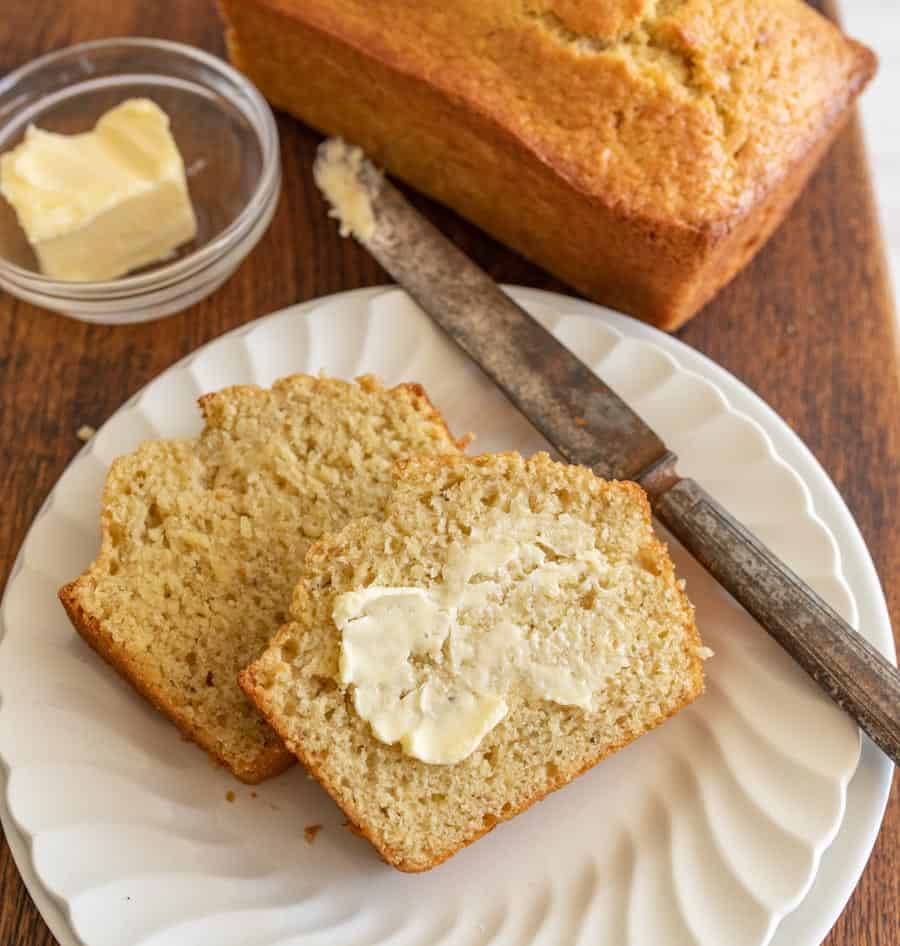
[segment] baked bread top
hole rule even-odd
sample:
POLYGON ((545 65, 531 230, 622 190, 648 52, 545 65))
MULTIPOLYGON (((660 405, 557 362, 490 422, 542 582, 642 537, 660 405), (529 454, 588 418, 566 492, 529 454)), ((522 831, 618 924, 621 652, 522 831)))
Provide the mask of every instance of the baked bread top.
POLYGON ((360 519, 311 547, 293 600, 292 617, 263 655, 241 675, 241 685, 292 749, 388 862, 405 871, 427 870, 675 713, 703 691, 702 648, 688 601, 663 545, 653 536, 647 499, 637 484, 601 481, 586 469, 553 462, 544 453, 527 460, 513 453, 472 457, 414 458, 402 464, 383 520, 360 519))
POLYGON ((111 465, 102 500, 102 546, 98 557, 80 578, 60 591, 61 599, 78 631, 186 734, 245 782, 257 782, 282 770, 294 759, 238 688, 237 673, 261 652, 286 618, 292 591, 310 543, 354 517, 379 513, 389 492, 393 462, 415 452, 456 453, 459 447, 420 387, 408 384, 385 390, 372 376, 355 383, 298 375, 275 382, 270 391, 253 386, 231 387, 200 399, 206 426, 198 439, 148 442, 111 465))
POLYGON ((875 57, 800 0, 456 0, 452 2, 391 0, 257 0, 262 5, 300 19, 467 103, 518 140, 588 197, 599 199, 635 218, 709 228, 740 215, 787 174, 875 70, 875 57))

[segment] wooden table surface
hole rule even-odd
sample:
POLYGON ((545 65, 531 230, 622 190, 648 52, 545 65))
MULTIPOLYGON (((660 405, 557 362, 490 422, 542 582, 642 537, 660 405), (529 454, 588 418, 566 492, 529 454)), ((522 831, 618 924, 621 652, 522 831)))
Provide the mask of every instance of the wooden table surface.
MULTIPOLYGON (((678 335, 758 391, 810 447, 841 491, 858 522, 885 585, 894 627, 900 615, 900 536, 895 522, 900 496, 900 383, 891 302, 859 130, 854 122, 839 140, 788 219, 753 263, 678 335)), ((289 304, 345 289, 384 283, 385 276, 360 247, 338 237, 311 182, 309 171, 317 136, 298 122, 279 116, 285 179, 281 202, 270 231, 223 289, 185 312, 157 323, 120 328, 80 324, 0 294, 0 579, 2 588, 34 514, 80 445, 75 433, 82 424, 99 425, 129 396, 177 359, 231 328, 289 304)), ((0 75, 45 52, 77 42, 106 36, 143 35, 181 40, 223 54, 221 28, 211 0, 150 3, 139 0, 4 0, 0 26, 0 75)), ((884 825, 863 878, 826 943, 830 946, 891 946, 900 942, 900 802, 895 786, 884 825)), ((448 212, 418 198, 415 202, 498 280, 564 291, 561 285, 448 212)), ((55 942, 31 902, 4 841, 0 857, 0 946, 49 946, 55 942)))

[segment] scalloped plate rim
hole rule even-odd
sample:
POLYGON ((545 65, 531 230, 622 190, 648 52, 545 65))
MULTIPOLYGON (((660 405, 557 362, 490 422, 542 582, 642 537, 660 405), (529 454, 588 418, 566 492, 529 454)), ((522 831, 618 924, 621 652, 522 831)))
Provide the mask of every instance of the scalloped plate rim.
MULTIPOLYGON (((763 438, 770 459, 788 470, 801 486, 807 515, 826 531, 838 553, 836 575, 858 603, 860 599, 846 570, 846 562, 854 560, 878 592, 875 610, 881 612, 874 626, 883 632, 875 643, 894 660, 894 649, 886 605, 874 565, 857 526, 838 491, 809 449, 762 398, 715 362, 678 340, 623 314, 577 298, 522 286, 503 286, 515 298, 557 308, 560 318, 601 315, 617 336, 638 340, 656 349, 682 373, 694 375, 713 388, 724 400, 728 411, 748 418, 763 438), (831 517, 839 518, 843 539, 853 545, 852 556, 846 555, 832 525, 821 514, 823 494, 831 517), (789 459, 792 451, 806 468, 802 476, 789 459), (724 380, 730 389, 724 393, 717 382, 724 380), (805 477, 820 481, 812 488, 805 477), (735 395, 746 402, 744 407, 735 402, 735 395), (762 414, 765 424, 756 415, 762 414)), ((31 894, 54 935, 65 946, 82 943, 73 930, 68 902, 45 886, 33 870, 32 840, 11 816, 5 791, 9 772, 5 757, 0 759, 3 786, 0 815, 16 863, 31 894)), ((856 859, 843 871, 846 890, 836 908, 825 912, 826 926, 819 921, 822 936, 828 932, 856 884, 878 832, 888 797, 892 767, 869 743, 864 745, 860 766, 865 758, 870 775, 872 797, 862 836, 858 838, 856 859)), ((138 404, 145 393, 165 376, 189 366, 207 350, 227 340, 250 334, 266 323, 351 297, 373 298, 401 290, 392 284, 336 293, 292 305, 235 328, 185 355, 131 395, 98 431, 99 435, 114 416, 138 404)), ((816 868, 796 910, 788 908, 775 916, 776 922, 799 912, 815 887, 820 861, 845 827, 848 797, 843 791, 841 815, 831 836, 815 845, 816 868)), ((7 634, 3 615, 6 593, 23 567, 23 549, 35 524, 52 509, 58 479, 34 518, 11 569, 0 607, 0 645, 7 634)), ((89 442, 75 454, 66 468, 92 449, 89 442)), ((843 789, 854 784, 853 771, 839 780, 843 789)))

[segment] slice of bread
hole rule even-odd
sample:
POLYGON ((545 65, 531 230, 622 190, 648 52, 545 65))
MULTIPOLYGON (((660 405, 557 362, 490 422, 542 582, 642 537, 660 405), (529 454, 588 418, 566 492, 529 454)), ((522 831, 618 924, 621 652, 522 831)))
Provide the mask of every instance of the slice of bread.
POLYGON ((371 376, 356 383, 299 375, 276 382, 270 391, 253 386, 232 387, 200 399, 206 427, 197 439, 148 442, 112 463, 102 500, 102 546, 98 557, 79 579, 61 589, 60 597, 77 631, 186 734, 242 780, 253 784, 284 770, 294 759, 238 688, 237 673, 260 653, 284 621, 307 549, 314 540, 354 518, 380 512, 389 493, 394 461, 414 453, 457 453, 460 448, 421 387, 410 383, 386 390, 371 376))
MULTIPOLYGON (((553 462, 545 453, 526 460, 513 453, 472 457, 414 458, 400 465, 384 518, 357 520, 311 547, 292 603, 292 619, 241 676, 241 685, 288 745, 389 863, 405 871, 426 871, 671 716, 703 692, 702 648, 690 604, 664 547, 653 535, 648 499, 637 484, 601 481, 586 469, 553 462), (386 712, 409 697, 439 731, 445 707, 425 700, 425 687, 461 701, 463 675, 480 673, 494 695, 502 698, 506 713, 494 712, 474 738, 475 748, 453 764, 435 764, 408 733, 399 744, 380 740, 363 714, 359 677, 347 682, 355 666, 341 612, 382 587, 401 589, 415 601, 455 601, 447 638, 431 647, 400 652, 407 680, 401 691, 382 690, 386 712), (521 654, 542 655, 542 672, 557 673, 554 664, 573 667, 572 694, 588 680, 592 686, 578 697, 538 688, 534 668, 521 654), (510 632, 517 627, 520 651, 480 648, 510 632)), ((397 648, 382 636, 368 655, 379 674, 397 648)), ((403 635, 409 626, 403 614, 398 625, 378 631, 403 635)))

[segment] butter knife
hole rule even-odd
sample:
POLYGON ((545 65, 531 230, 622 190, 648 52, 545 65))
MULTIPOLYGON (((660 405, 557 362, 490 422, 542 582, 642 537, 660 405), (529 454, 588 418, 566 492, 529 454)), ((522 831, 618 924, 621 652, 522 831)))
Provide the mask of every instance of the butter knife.
POLYGON ((359 151, 334 138, 321 144, 313 173, 345 235, 352 234, 504 393, 568 462, 589 467, 601 478, 638 481, 648 494, 655 515, 723 587, 727 589, 896 764, 900 759, 900 672, 761 542, 693 480, 677 475, 677 457, 636 413, 545 328, 501 291, 496 283, 419 214, 359 151))

